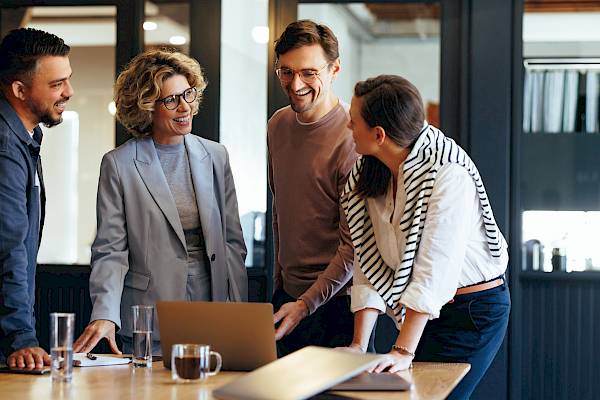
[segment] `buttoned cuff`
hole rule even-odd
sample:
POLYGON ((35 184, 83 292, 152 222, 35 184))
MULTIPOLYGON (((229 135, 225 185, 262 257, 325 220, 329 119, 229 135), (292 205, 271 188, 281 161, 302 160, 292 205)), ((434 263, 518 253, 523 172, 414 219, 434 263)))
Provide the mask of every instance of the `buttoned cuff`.
POLYGON ((365 284, 360 284, 358 285, 353 285, 351 289, 351 311, 354 313, 363 309, 368 308, 378 309, 379 313, 384 313, 386 309, 386 305, 382 298, 372 286, 365 284))

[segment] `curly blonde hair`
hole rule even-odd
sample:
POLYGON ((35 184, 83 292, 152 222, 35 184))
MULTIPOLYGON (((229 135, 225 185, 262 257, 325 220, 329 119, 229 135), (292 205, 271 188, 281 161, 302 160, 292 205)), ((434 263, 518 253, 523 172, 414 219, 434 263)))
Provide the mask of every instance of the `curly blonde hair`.
POLYGON ((138 138, 150 136, 152 132, 152 114, 156 105, 156 101, 161 98, 161 87, 164 81, 175 75, 181 75, 186 78, 191 87, 195 87, 197 91, 197 99, 191 104, 193 115, 197 114, 202 99, 202 95, 207 84, 199 64, 196 60, 174 50, 162 49, 146 51, 134 57, 118 77, 114 89, 114 98, 116 106, 116 118, 129 132, 133 136, 138 138))

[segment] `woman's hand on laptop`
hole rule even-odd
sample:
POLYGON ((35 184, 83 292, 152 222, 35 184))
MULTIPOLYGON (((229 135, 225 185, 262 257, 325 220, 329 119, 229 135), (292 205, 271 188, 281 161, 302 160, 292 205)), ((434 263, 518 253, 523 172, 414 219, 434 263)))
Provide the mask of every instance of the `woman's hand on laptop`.
POLYGON ((113 321, 107 320, 95 320, 89 324, 81 335, 76 341, 73 346, 73 351, 77 353, 80 352, 90 352, 102 338, 106 338, 108 340, 111 351, 116 354, 122 354, 116 343, 115 337, 116 325, 113 321))
POLYGON ((308 314, 308 307, 301 299, 296 301, 283 304, 280 308, 274 315, 274 324, 280 323, 275 332, 275 339, 278 340, 285 336, 295 329, 302 319, 304 319, 308 314))

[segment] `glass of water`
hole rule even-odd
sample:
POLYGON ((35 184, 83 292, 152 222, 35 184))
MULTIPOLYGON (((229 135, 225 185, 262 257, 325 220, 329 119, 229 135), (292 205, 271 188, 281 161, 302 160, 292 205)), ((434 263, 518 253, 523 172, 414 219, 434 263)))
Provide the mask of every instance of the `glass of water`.
POLYGON ((73 353, 74 317, 74 313, 50 313, 50 338, 51 360, 51 371, 52 379, 58 381, 70 381, 72 377, 73 359, 73 353))
POLYGON ((133 345, 133 363, 134 367, 152 367, 152 337, 154 306, 136 305, 132 306, 133 318, 133 335, 132 339, 133 345))

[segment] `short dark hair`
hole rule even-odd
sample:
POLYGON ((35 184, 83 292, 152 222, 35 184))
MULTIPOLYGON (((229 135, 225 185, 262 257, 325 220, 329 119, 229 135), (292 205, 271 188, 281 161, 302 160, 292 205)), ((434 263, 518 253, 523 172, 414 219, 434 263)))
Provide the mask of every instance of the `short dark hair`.
MULTIPOLYGON (((403 148, 412 148, 422 130, 425 117, 421 96, 417 88, 410 82, 404 78, 394 75, 382 75, 356 83, 354 90, 354 96, 362 98, 361 116, 370 127, 380 126, 384 129, 388 138, 403 148)), ((387 166, 374 156, 366 156, 357 186, 357 193, 364 197, 375 197, 385 194, 389 184, 391 172, 387 166)))
POLYGON ((21 28, 10 31, 4 38, 0 44, 0 86, 5 87, 18 80, 29 83, 36 69, 38 60, 45 56, 67 56, 70 51, 70 47, 64 43, 64 41, 56 35, 32 28, 21 28))
POLYGON ((333 63, 339 57, 338 40, 330 28, 324 25, 318 24, 310 20, 299 20, 289 24, 279 38, 275 42, 275 51, 277 59, 282 55, 291 50, 305 46, 319 44, 324 51, 326 58, 329 63, 333 63))

